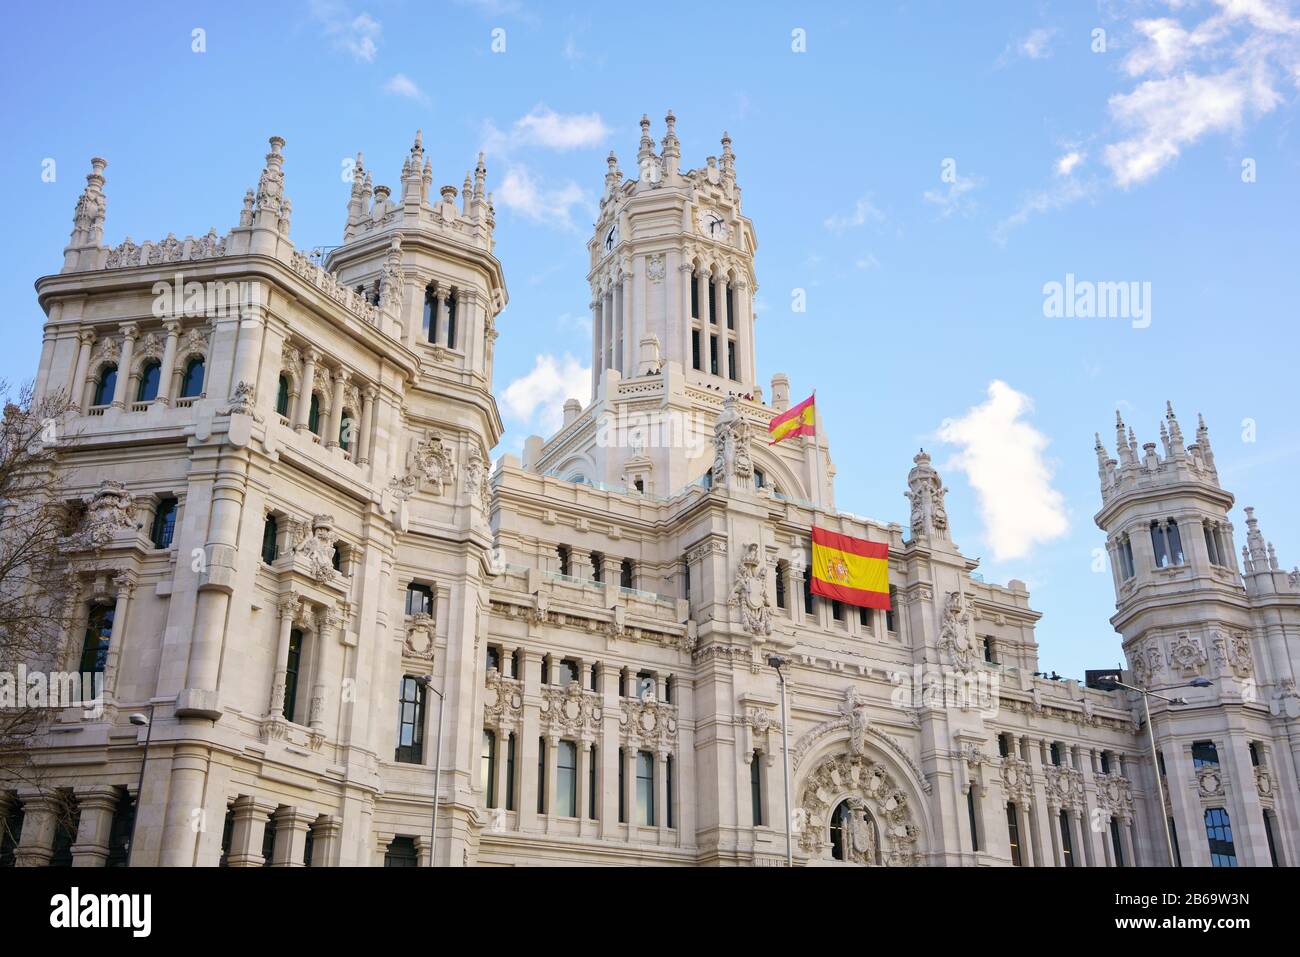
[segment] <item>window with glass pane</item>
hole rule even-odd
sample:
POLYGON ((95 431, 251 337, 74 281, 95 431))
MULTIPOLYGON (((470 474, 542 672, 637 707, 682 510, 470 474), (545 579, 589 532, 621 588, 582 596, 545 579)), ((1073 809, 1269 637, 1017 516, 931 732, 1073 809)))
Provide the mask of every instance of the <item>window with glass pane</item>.
POLYGON ((447 346, 454 349, 456 346, 457 334, 457 297, 454 289, 449 295, 447 300, 448 322, 447 346))
POLYGON ((1112 849, 1117 867, 1124 867, 1125 863, 1122 846, 1119 821, 1112 817, 1110 821, 1109 828, 1112 845, 1112 849))
POLYGON ((500 671, 501 661, 501 657, 499 649, 495 646, 490 645, 486 647, 485 660, 485 670, 495 670, 500 671))
POLYGON ((482 738, 481 761, 481 784, 485 797, 485 807, 492 808, 497 806, 495 801, 496 789, 496 774, 495 763, 496 739, 493 731, 485 729, 482 738))
POLYGON ((803 577, 803 597, 805 614, 812 615, 814 610, 814 597, 811 588, 811 583, 812 577, 811 570, 807 570, 803 577))
POLYGON ((1213 867, 1237 867, 1237 860, 1229 816, 1225 808, 1210 808, 1205 811, 1205 826, 1213 867))
POLYGON ((276 515, 267 515, 264 521, 263 535, 261 551, 262 561, 267 564, 273 564, 277 556, 278 522, 276 515))
POLYGON ((719 356, 718 335, 710 335, 710 373, 718 376, 719 356))
POLYGON ((310 400, 308 419, 307 423, 309 431, 316 435, 320 435, 320 404, 319 395, 313 393, 310 400))
POLYGON ((537 813, 542 814, 546 812, 546 741, 545 737, 539 737, 537 785, 537 813))
POLYGON ((1007 803, 1006 811, 1011 859, 1014 866, 1022 866, 1017 808, 1014 803, 1007 803))
POLYGON ((872 609, 860 606, 858 609, 860 627, 865 631, 871 631, 873 622, 872 609))
POLYGON ((80 672, 102 674, 106 665, 114 618, 114 607, 107 605, 91 605, 89 612, 80 663, 80 672))
POLYGON ((425 291, 422 315, 422 331, 425 341, 434 342, 436 335, 436 293, 434 285, 429 285, 425 291))
POLYGON ((286 672, 283 708, 284 716, 287 721, 293 722, 295 718, 295 707, 302 656, 303 640, 303 632, 298 629, 291 629, 290 639, 286 664, 286 672))
POLYGON ((1067 812, 1063 810, 1059 814, 1059 824, 1061 843, 1061 848, 1066 867, 1072 867, 1074 866, 1070 828, 1067 812))
POLYGON ((886 628, 889 633, 897 633, 896 600, 896 591, 894 587, 890 585, 888 597, 889 606, 886 612, 886 628))
POLYGON ((641 825, 654 826, 655 820, 654 755, 647 751, 638 751, 636 759, 636 783, 637 823, 641 825))
POLYGON ((666 756, 665 763, 665 775, 666 795, 665 822, 667 827, 671 829, 675 827, 674 816, 674 760, 672 754, 666 756))
POLYGON ((556 794, 557 805, 556 814, 565 817, 578 817, 577 792, 577 747, 575 742, 567 740, 560 740, 557 749, 556 794))
POLYGON ((1198 741, 1193 743, 1191 751, 1194 767, 1218 767, 1220 763, 1216 745, 1211 741, 1198 741))
POLYGON ((289 413, 290 385, 288 377, 282 374, 278 380, 276 406, 277 414, 287 417, 289 413))
POLYGON ((977 816, 975 790, 974 786, 968 784, 967 789, 967 798, 969 825, 972 845, 972 850, 976 852, 980 851, 979 835, 977 824, 977 816))
POLYGON ((432 614, 433 606, 433 592, 430 586, 417 583, 412 583, 407 586, 406 595, 405 614, 409 616, 417 614, 432 614))
POLYGON ((395 758, 396 762, 418 764, 423 762, 422 744, 423 736, 423 713, 425 705, 425 688, 422 682, 411 676, 404 676, 401 682, 399 708, 399 731, 395 758))
POLYGON ((419 866, 419 854, 413 837, 395 837, 387 847, 384 860, 384 867, 397 867, 414 868, 419 866))
POLYGON ((181 386, 181 398, 198 397, 203 391, 205 372, 205 364, 203 358, 193 357, 186 364, 181 386))
POLYGON ((178 506, 178 500, 173 497, 165 497, 159 501, 155 513, 153 525, 151 531, 151 541, 155 548, 161 549, 170 548, 173 539, 178 506))
POLYGON ((701 370, 701 359, 700 334, 699 330, 692 330, 691 335, 692 361, 692 368, 695 370, 701 370))
POLYGON ((1271 866, 1276 867, 1280 866, 1278 853, 1274 835, 1273 818, 1273 812, 1269 810, 1263 810, 1263 820, 1266 838, 1270 855, 1271 866))
POLYGON ((588 818, 593 820, 597 819, 597 746, 593 744, 589 747, 588 766, 588 805, 587 814, 588 818))
POLYGON ((651 674, 647 672, 639 672, 637 675, 637 695, 642 701, 647 700, 654 696, 656 692, 656 686, 655 677, 651 674))
POLYGON ((842 861, 846 860, 844 840, 848 818, 851 810, 847 801, 843 801, 835 809, 832 814, 830 826, 831 854, 833 859, 842 861))
POLYGON ((753 825, 758 826, 763 825, 763 810, 761 780, 761 751, 755 750, 752 754, 750 764, 750 782, 752 815, 753 825))
POLYGON ((618 755, 618 823, 626 823, 626 758, 625 749, 620 747, 618 755))
POLYGON ((151 401, 157 397, 160 383, 160 363, 156 361, 149 361, 142 368, 137 391, 136 401, 141 402, 151 401))
POLYGON ((567 688, 569 684, 579 682, 580 678, 580 666, 576 659, 567 658, 560 661, 560 687, 567 688))
POLYGON ((507 740, 507 747, 505 777, 503 781, 504 801, 506 810, 511 811, 515 810, 514 792, 516 751, 517 741, 515 733, 511 732, 507 740))
POLYGON ((1152 522, 1150 526, 1150 535, 1152 543, 1155 565, 1159 568, 1167 567, 1169 563, 1169 558, 1164 530, 1158 522, 1152 522))
POLYGON ((97 380, 92 405, 101 406, 110 404, 113 400, 118 370, 116 365, 106 365, 101 370, 97 380))
POLYGON ((1166 535, 1168 544, 1170 563, 1174 565, 1184 564, 1184 556, 1178 523, 1174 519, 1169 519, 1166 526, 1166 535))

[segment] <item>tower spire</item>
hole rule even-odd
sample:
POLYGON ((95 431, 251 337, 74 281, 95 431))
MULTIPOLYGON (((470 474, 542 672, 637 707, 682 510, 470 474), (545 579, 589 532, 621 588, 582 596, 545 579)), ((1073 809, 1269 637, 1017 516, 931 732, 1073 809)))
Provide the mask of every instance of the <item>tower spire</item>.
POLYGON ((728 132, 724 131, 721 141, 722 149, 720 167, 724 175, 730 178, 734 178, 734 173, 735 155, 732 149, 732 141, 728 132))
POLYGON ((74 223, 69 242, 65 250, 64 272, 79 269, 78 250, 89 248, 97 250, 102 241, 106 209, 106 197, 102 189, 106 181, 103 173, 108 161, 101 157, 92 157, 91 162, 92 170, 86 177, 87 185, 79 197, 74 212, 74 223))
POLYGON ((670 178, 676 176, 679 170, 680 152, 680 144, 675 131, 676 117, 670 108, 665 117, 666 131, 662 141, 662 153, 665 169, 665 175, 670 178))

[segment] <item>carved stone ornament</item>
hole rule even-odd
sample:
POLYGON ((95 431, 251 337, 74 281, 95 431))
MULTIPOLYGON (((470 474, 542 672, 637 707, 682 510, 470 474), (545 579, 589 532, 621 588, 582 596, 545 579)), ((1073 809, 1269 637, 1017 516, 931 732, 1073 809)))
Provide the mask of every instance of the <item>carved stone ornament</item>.
POLYGON ((1169 647, 1168 657, 1170 666, 1181 671, 1184 677, 1199 675, 1207 662, 1207 657, 1199 639, 1181 633, 1169 647))
POLYGON ((712 481, 715 486, 726 486, 734 478, 750 478, 754 472, 749 444, 750 440, 748 424, 737 410, 734 396, 729 396, 724 402, 723 410, 715 421, 713 442, 715 454, 712 469, 712 481))
POLYGON ((1231 671, 1238 678, 1249 678, 1254 673, 1249 640, 1243 635, 1226 636, 1220 632, 1216 632, 1212 640, 1212 645, 1220 666, 1231 671))
POLYGON ((848 801, 849 834, 845 834, 847 858, 862 864, 882 864, 890 866, 909 866, 917 863, 920 830, 915 821, 907 794, 896 785, 888 769, 864 755, 828 755, 809 774, 793 816, 800 849, 812 856, 829 856, 831 817, 842 801, 848 801))
POLYGON ((1221 768, 1206 765, 1196 769, 1196 773, 1199 793, 1203 797, 1219 797, 1225 794, 1221 768))
POLYGON ((119 529, 133 529, 137 526, 134 519, 135 509, 132 497, 123 484, 112 480, 102 480, 96 492, 83 498, 87 506, 84 523, 79 533, 72 537, 72 542, 86 548, 99 549, 113 539, 119 529))
POLYGON ((465 485, 469 501, 480 508, 486 513, 491 510, 491 495, 489 469, 490 465, 488 458, 476 441, 471 441, 465 469, 465 485))
POLYGON ((316 514, 311 521, 311 535, 296 545, 295 552, 307 559, 309 570, 313 578, 322 583, 332 581, 337 573, 333 566, 333 554, 338 537, 334 530, 332 515, 316 514))
POLYGON ((251 383, 241 380, 237 385, 230 398, 230 405, 219 413, 225 415, 241 414, 251 416, 255 422, 262 422, 262 417, 256 410, 256 387, 251 383))
POLYGON ((1054 813, 1064 809, 1072 809, 1080 812, 1084 809, 1085 795, 1082 773, 1076 769, 1060 766, 1049 765, 1044 768, 1047 802, 1054 813))
POLYGON ((571 681, 565 688, 547 686, 543 688, 541 712, 543 727, 552 733, 573 735, 594 734, 599 731, 603 713, 600 694, 583 690, 577 681, 571 681))
POLYGON ((496 668, 488 671, 485 683, 484 711, 486 723, 499 728, 518 726, 522 721, 523 697, 522 682, 503 676, 496 668))
POLYGON ((619 723, 625 740, 635 746, 647 744, 660 751, 672 751, 676 746, 678 726, 676 706, 655 700, 634 699, 623 699, 619 723))
POLYGON ((455 469, 455 460, 452 450, 444 444, 440 434, 435 431, 429 431, 424 438, 415 444, 408 459, 408 473, 413 474, 423 481, 426 488, 434 495, 442 495, 448 483, 454 481, 455 469))
POLYGON ((1261 765, 1254 768, 1257 791, 1262 798, 1271 798, 1273 794, 1273 783, 1270 769, 1266 766, 1261 765))
POLYGON ((411 617, 411 621, 406 630, 403 641, 404 653, 413 658, 425 661, 432 661, 434 657, 435 645, 435 627, 433 617, 426 613, 417 613, 411 617))
POLYGON ((648 258, 647 265, 647 278, 654 283, 659 283, 664 279, 666 272, 665 262, 663 256, 658 254, 653 254, 648 258))
POLYGON ((1110 774, 1098 774, 1095 779, 1097 791, 1097 801, 1100 808, 1113 817, 1126 821, 1132 818, 1134 811, 1134 804, 1129 780, 1112 773, 1110 774))
POLYGON ((740 609, 742 627, 750 634, 761 638, 772 634, 771 605, 767 588, 767 562, 760 556, 758 543, 748 543, 739 566, 735 583, 728 603, 740 609))
POLYGON ((1001 766, 999 770, 999 778, 1003 789, 1009 800, 1026 803, 1032 798, 1032 770, 1029 764, 1021 758, 1010 755, 1001 758, 1001 766))
POLYGON ((929 454, 922 449, 914 458, 914 466, 908 476, 909 491, 903 493, 911 504, 910 526, 913 538, 933 536, 946 539, 948 535, 948 523, 944 501, 948 489, 944 487, 937 471, 933 468, 929 454))
POLYGON ((951 666, 962 672, 968 672, 976 666, 975 641, 973 633, 972 601, 968 598, 964 598, 960 592, 949 592, 946 596, 940 632, 939 647, 946 655, 951 666))

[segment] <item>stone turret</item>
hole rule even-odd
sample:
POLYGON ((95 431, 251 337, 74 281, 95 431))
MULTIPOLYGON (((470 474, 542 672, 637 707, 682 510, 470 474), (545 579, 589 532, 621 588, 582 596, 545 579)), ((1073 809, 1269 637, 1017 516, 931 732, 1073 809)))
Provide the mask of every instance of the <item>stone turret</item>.
POLYGON ((86 177, 87 185, 79 197, 74 213, 74 223, 69 242, 64 251, 65 260, 62 271, 67 272, 95 268, 99 265, 99 258, 106 212, 106 197, 103 191, 105 180, 103 173, 108 161, 98 156, 91 159, 92 170, 86 177))

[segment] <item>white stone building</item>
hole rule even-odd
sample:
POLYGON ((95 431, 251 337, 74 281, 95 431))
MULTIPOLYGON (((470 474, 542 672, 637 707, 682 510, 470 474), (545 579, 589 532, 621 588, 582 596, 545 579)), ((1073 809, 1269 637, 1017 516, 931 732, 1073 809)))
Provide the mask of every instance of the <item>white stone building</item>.
MULTIPOLYGON (((507 298, 484 167, 437 191, 418 135, 393 193, 358 158, 342 243, 317 259, 293 246, 279 137, 229 233, 105 244, 105 160, 93 160, 61 271, 36 283, 46 322, 37 394, 66 390, 78 404, 65 423, 62 482, 75 518, 66 541, 69 628, 65 658, 47 669, 103 671, 108 706, 96 718, 75 707, 55 712, 33 755, 47 775, 43 788, 0 782, 0 810, 15 837, 0 848, 0 863, 123 863, 139 803, 132 864, 255 866, 480 864, 782 865, 789 819, 795 864, 1114 866, 1165 863, 1167 816, 1184 865, 1300 861, 1299 575, 1283 573, 1251 517, 1241 569, 1205 426, 1188 446, 1169 410, 1162 452, 1120 429, 1117 461, 1098 444, 1102 507, 1130 681, 1187 703, 1151 702, 1168 806, 1161 808, 1139 697, 1042 676, 1027 589, 986 583, 952 542, 941 479, 923 451, 900 482, 911 503, 910 528, 836 511, 827 431, 769 447, 766 424, 791 402, 788 379, 755 380, 754 226, 743 214, 730 138, 703 167, 684 169, 671 113, 658 145, 644 119, 633 179, 611 157, 590 249, 592 395, 566 403, 561 431, 489 466, 503 428, 492 389, 493 346, 507 298), (806 569, 812 524, 889 545, 894 611, 873 613, 810 597, 806 569), (781 686, 769 656, 786 660, 791 808, 783 788, 781 686)), ((847 431, 848 410, 825 410, 847 431)))

